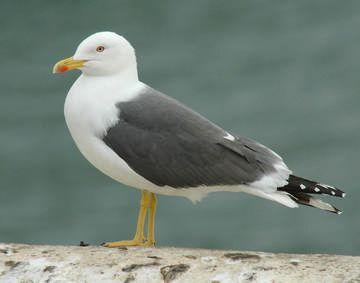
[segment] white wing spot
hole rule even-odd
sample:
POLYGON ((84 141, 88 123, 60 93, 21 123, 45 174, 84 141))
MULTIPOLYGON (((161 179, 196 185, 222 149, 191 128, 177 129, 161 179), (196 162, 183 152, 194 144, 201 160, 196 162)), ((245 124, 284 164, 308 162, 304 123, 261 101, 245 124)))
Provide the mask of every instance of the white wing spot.
POLYGON ((331 194, 334 195, 336 194, 335 191, 331 191, 331 194))
POLYGON ((314 189, 315 192, 320 192, 320 189, 316 187, 314 189))
POLYGON ((307 187, 303 184, 300 184, 300 188, 303 190, 307 187))
POLYGON ((235 141, 235 137, 228 133, 227 134, 224 138, 231 141, 235 141))

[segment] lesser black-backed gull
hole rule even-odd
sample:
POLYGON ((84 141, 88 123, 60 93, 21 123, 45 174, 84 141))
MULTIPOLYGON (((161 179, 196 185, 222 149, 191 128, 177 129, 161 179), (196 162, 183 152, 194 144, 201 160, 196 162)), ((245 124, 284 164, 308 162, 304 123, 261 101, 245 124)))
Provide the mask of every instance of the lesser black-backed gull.
POLYGON ((296 207, 300 204, 316 207, 331 212, 340 213, 339 209, 312 196, 322 194, 341 197, 346 195, 339 189, 293 175, 279 155, 256 141, 228 132, 182 104, 139 81, 135 53, 133 48, 125 38, 113 32, 102 32, 91 35, 81 42, 73 57, 58 62, 54 67, 54 72, 59 73, 78 68, 83 72, 70 89, 66 98, 64 112, 67 125, 76 144, 83 155, 98 169, 115 180, 142 191, 141 203, 136 232, 133 240, 106 243, 105 246, 112 247, 130 245, 155 246, 154 228, 157 194, 180 196, 186 197, 195 202, 200 200, 210 192, 244 192, 274 201, 289 207, 296 207), (145 237, 144 226, 148 214, 148 231, 145 237))

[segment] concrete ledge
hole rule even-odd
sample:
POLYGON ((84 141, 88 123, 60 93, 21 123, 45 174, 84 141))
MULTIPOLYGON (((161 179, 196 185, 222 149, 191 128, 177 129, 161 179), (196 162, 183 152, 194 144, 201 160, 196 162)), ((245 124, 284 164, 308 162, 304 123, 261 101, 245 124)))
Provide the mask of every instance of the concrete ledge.
POLYGON ((86 247, 74 246, 57 246, 14 244, 0 244, 0 282, 127 282, 211 282, 215 283, 224 282, 360 282, 360 257, 318 254, 305 255, 299 254, 279 254, 252 252, 172 248, 117 248, 113 249, 91 246, 86 247))

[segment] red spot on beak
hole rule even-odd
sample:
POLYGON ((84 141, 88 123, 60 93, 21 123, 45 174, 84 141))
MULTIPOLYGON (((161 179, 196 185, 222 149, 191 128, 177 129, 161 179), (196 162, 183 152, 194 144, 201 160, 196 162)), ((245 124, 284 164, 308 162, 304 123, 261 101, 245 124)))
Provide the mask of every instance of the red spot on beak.
POLYGON ((62 73, 68 71, 69 69, 67 66, 63 65, 58 67, 58 71, 62 73))

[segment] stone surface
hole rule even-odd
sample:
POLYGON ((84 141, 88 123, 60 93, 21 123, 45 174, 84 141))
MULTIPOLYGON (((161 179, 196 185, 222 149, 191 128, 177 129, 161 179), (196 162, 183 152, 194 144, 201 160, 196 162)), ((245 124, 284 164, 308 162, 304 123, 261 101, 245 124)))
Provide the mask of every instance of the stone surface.
POLYGON ((360 282, 360 257, 318 254, 305 255, 299 254, 277 254, 253 252, 171 248, 109 248, 90 246, 58 246, 11 244, 0 244, 0 282, 106 282, 198 282, 210 282, 215 283, 224 282, 360 282))

